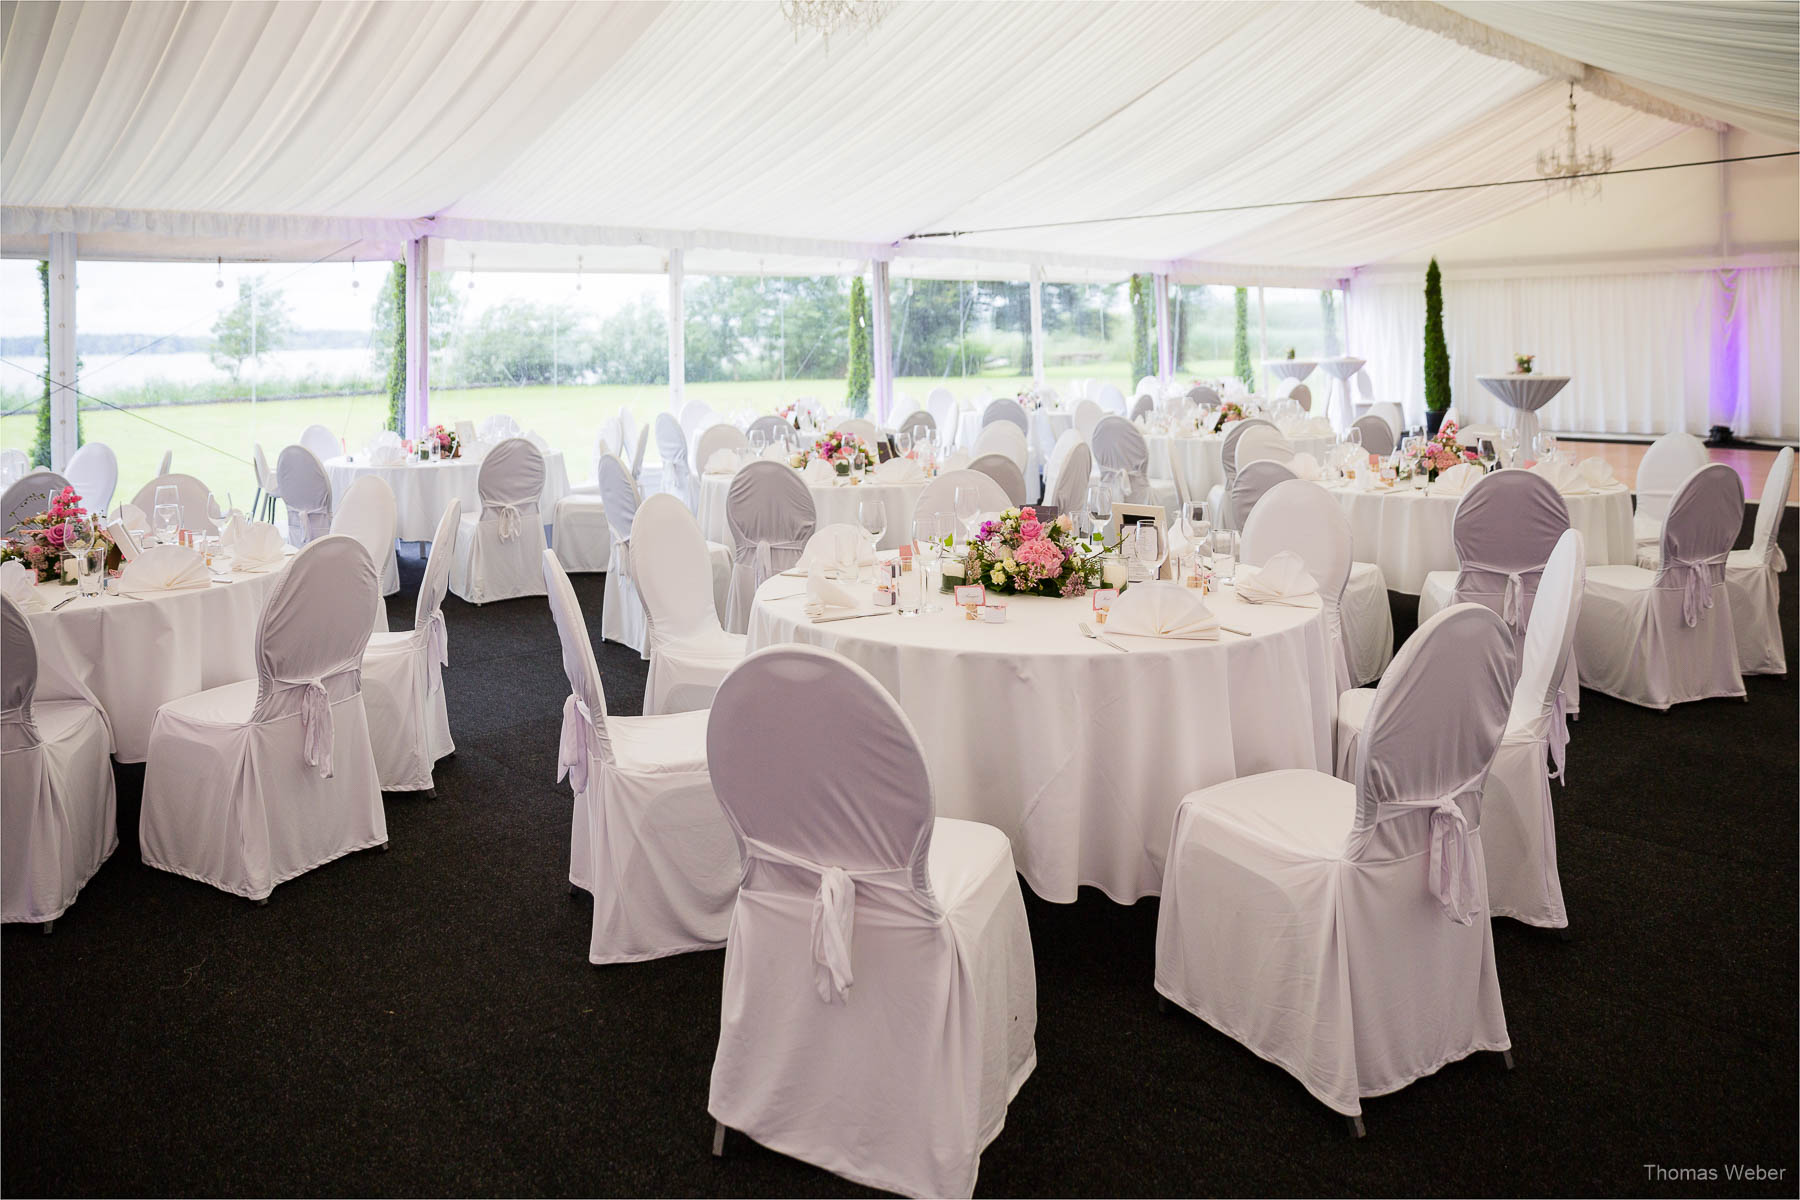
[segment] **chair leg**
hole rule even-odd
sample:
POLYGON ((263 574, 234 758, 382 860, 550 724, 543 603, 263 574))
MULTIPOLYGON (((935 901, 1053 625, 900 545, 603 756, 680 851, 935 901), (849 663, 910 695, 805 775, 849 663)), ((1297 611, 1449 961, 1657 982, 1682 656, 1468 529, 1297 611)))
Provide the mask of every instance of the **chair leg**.
POLYGON ((423 794, 426 799, 430 800, 434 800, 438 797, 434 786, 426 788, 423 794))
POLYGON ((53 933, 56 922, 54 918, 50 920, 42 923, 40 927, 42 934, 49 935, 53 933))
POLYGON ((376 848, 383 853, 390 851, 390 846, 389 842, 385 841, 376 848))
POLYGON ((727 1128, 721 1123, 715 1120, 715 1127, 712 1145, 712 1153, 714 1157, 724 1157, 727 1128))
POLYGON ((1362 1139, 1366 1137, 1366 1132, 1363 1121, 1360 1115, 1345 1117, 1350 1135, 1353 1139, 1362 1139))
POLYGON ((1514 1068, 1513 1058, 1509 1049, 1501 1052, 1503 1066, 1505 1070, 1512 1071, 1514 1068))
POLYGON ((1157 1010, 1159 1014, 1167 1014, 1169 1007, 1168 1001, 1166 997, 1158 993, 1156 998, 1157 1002, 1157 1010))
POLYGON ((266 907, 269 902, 269 897, 264 897, 259 899, 254 900, 253 904, 258 907, 266 907))

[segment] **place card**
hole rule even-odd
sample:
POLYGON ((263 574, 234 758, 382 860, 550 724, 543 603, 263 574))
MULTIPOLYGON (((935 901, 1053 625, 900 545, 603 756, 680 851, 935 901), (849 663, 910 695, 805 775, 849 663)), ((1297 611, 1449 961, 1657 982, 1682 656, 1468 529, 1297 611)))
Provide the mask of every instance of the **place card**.
POLYGON ((1117 588, 1100 588, 1090 591, 1093 609, 1097 612, 1103 612, 1109 610, 1120 594, 1117 588))
POLYGON ((959 606, 967 607, 971 606, 980 607, 985 603, 986 599, 984 586, 979 584, 972 585, 959 585, 954 589, 955 603, 959 606))

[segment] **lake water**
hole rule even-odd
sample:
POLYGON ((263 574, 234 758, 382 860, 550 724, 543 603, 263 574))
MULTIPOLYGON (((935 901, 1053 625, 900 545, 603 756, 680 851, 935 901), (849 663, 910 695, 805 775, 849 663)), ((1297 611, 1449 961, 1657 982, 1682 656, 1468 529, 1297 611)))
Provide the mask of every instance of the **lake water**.
MULTIPOLYGON (((228 379, 205 352, 182 352, 165 354, 141 353, 130 355, 82 355, 81 390, 96 395, 106 395, 118 390, 137 388, 154 378, 176 383, 194 383, 228 379)), ((266 354, 258 365, 247 364, 241 376, 247 395, 250 380, 288 378, 307 375, 345 379, 372 375, 371 354, 365 349, 330 349, 284 350, 266 354)), ((6 357, 0 367, 0 386, 9 392, 35 391, 34 378, 47 369, 44 358, 6 357)))

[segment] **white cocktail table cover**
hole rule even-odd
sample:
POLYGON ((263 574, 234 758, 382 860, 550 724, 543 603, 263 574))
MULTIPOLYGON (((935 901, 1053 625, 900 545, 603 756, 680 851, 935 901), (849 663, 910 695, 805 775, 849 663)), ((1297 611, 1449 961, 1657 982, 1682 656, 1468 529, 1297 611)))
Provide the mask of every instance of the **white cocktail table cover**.
MULTIPOLYGON (((1221 455, 1223 434, 1145 434, 1149 454, 1149 475, 1154 478, 1178 478, 1190 499, 1204 500, 1214 486, 1223 487, 1225 482, 1221 455)), ((1321 463, 1335 443, 1331 437, 1300 437, 1288 439, 1294 453, 1308 453, 1321 463)))
MULTIPOLYGON (((354 462, 337 456, 324 463, 332 494, 334 510, 351 484, 362 475, 376 475, 388 483, 396 498, 396 538, 401 541, 428 542, 435 534, 437 524, 452 498, 460 500, 464 514, 482 511, 476 483, 481 463, 468 457, 423 464, 415 460, 391 467, 375 467, 359 454, 354 462)), ((547 523, 557 501, 571 491, 563 452, 547 449, 544 454, 545 484, 539 499, 539 511, 547 523)))
POLYGON ((1508 409, 1504 421, 1505 426, 1518 428, 1522 447, 1530 447, 1539 431, 1539 421, 1535 413, 1557 395, 1570 381, 1570 376, 1502 374, 1498 375, 1478 375, 1476 379, 1508 409))
POLYGON ((1352 425, 1356 417, 1354 400, 1351 394, 1349 381, 1365 366, 1365 360, 1352 356, 1341 356, 1321 360, 1317 366, 1334 381, 1326 408, 1326 414, 1332 422, 1334 428, 1341 434, 1352 425))
MULTIPOLYGON (((38 644, 42 671, 52 669, 84 686, 96 699, 113 727, 117 762, 145 762, 155 712, 161 704, 221 685, 256 678, 255 639, 264 604, 284 566, 264 573, 232 575, 230 584, 213 584, 206 588, 130 596, 112 595, 77 598, 58 610, 27 615, 38 644)), ((50 587, 53 604, 76 591, 50 587)))
MULTIPOLYGON (((802 611, 804 581, 777 575, 760 588, 749 626, 749 650, 792 641, 822 646, 856 661, 888 689, 912 722, 930 763, 939 816, 986 822, 1008 834, 1020 871, 1041 897, 1071 903, 1086 884, 1125 904, 1158 892, 1175 809, 1186 792, 1243 775, 1291 767, 1330 771, 1335 672, 1320 609, 1248 605, 1225 593, 1208 598, 1220 620, 1254 636, 1223 633, 1217 642, 1127 637, 1128 654, 1081 635, 1077 621, 1094 622, 1090 600, 1010 596, 1007 623, 968 622, 954 605, 913 618, 884 615, 814 624, 802 611)), ((858 597, 873 595, 870 583, 848 585, 858 597)))
POLYGON ((1302 380, 1312 373, 1318 365, 1317 360, 1303 358, 1287 359, 1264 360, 1262 364, 1277 380, 1293 379, 1302 380))
MULTIPOLYGON (((873 495, 882 499, 886 507, 887 525, 879 544, 880 549, 896 549, 902 542, 910 541, 914 508, 928 481, 901 483, 881 483, 866 479, 858 484, 811 485, 808 489, 813 499, 816 517, 815 530, 834 524, 860 525, 860 500, 873 495)), ((726 521, 726 503, 733 475, 709 474, 701 477, 698 518, 704 537, 730 548, 735 542, 726 521)))
MULTIPOLYGON (((1354 559, 1379 565, 1390 590, 1415 595, 1422 590, 1425 576, 1432 571, 1457 571, 1458 565, 1452 538, 1452 524, 1460 496, 1422 492, 1405 485, 1361 491, 1341 483, 1327 486, 1351 520, 1354 559)), ((1627 564, 1636 561, 1630 492, 1623 484, 1616 483, 1600 490, 1562 496, 1569 510, 1572 527, 1583 532, 1588 565, 1627 564)))

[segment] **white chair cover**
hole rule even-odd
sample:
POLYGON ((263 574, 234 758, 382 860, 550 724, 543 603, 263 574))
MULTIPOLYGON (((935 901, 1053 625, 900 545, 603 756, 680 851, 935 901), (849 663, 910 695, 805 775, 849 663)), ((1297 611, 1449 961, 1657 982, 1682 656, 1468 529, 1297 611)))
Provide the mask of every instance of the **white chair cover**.
POLYGON ((608 565, 612 543, 612 535, 598 487, 599 465, 601 458, 612 455, 610 449, 595 459, 595 483, 591 487, 577 488, 557 500, 551 514, 551 545, 564 569, 572 573, 604 572, 608 565))
POLYGON ((1002 488, 1012 506, 1021 506, 1026 502, 1027 490, 1025 478, 1014 460, 1004 453, 984 453, 971 461, 968 469, 983 473, 994 479, 1002 488))
POLYGON ((646 426, 638 429, 636 433, 635 445, 629 465, 631 475, 634 480, 641 479, 644 460, 650 431, 650 427, 646 426))
POLYGON ((1639 464, 1636 476, 1636 507, 1634 517, 1634 530, 1639 547, 1653 549, 1660 545, 1661 527, 1676 491, 1694 471, 1698 470, 1710 461, 1706 446, 1699 438, 1684 432, 1677 431, 1663 435, 1650 445, 1639 464))
POLYGON ((922 436, 935 436, 938 431, 937 423, 930 412, 923 410, 914 410, 899 421, 895 427, 898 432, 910 433, 916 439, 922 436))
POLYGON ((1337 651, 1334 658, 1339 693, 1349 689, 1352 682, 1351 660, 1342 618, 1342 602, 1352 569, 1352 532, 1347 518, 1335 500, 1317 484, 1293 479, 1275 482, 1260 499, 1243 530, 1240 554, 1244 564, 1259 567, 1283 549, 1299 555, 1317 584, 1330 638, 1337 651))
POLYGON ((1148 474, 1149 452, 1143 433, 1126 418, 1109 416, 1101 419, 1095 426, 1089 440, 1094 460, 1102 470, 1123 471, 1126 482, 1125 500, 1129 503, 1161 505, 1169 513, 1177 510, 1180 502, 1172 481, 1151 479, 1148 474))
POLYGON ((480 441, 496 445, 504 441, 520 437, 523 431, 518 421, 508 413, 489 414, 481 420, 478 427, 478 437, 480 441))
POLYGON ((305 446, 291 445, 283 449, 278 457, 276 471, 282 501, 287 513, 289 543, 302 546, 330 531, 332 494, 321 460, 305 446))
POLYGON ((72 484, 60 474, 46 470, 28 472, 7 487, 0 499, 0 533, 11 533, 22 521, 47 511, 51 497, 72 484))
POLYGON ((361 663, 370 632, 368 616, 379 594, 379 576, 365 549, 351 537, 329 534, 304 547, 276 582, 263 610, 256 643, 257 677, 165 703, 155 715, 145 772, 140 832, 143 862, 248 898, 265 899, 276 885, 348 853, 386 843, 387 831, 361 690, 361 663))
POLYGON ((698 501, 695 492, 696 482, 692 476, 688 456, 687 436, 674 416, 666 412, 657 414, 655 428, 658 451, 662 461, 661 488, 678 496, 692 510, 698 501))
POLYGON ((879 431, 874 422, 859 417, 845 417, 834 423, 833 430, 859 437, 872 448, 879 435, 879 431))
POLYGON ((1248 418, 1228 425, 1221 442, 1221 464, 1223 480, 1208 496, 1209 510, 1214 513, 1214 522, 1228 529, 1242 530, 1242 516, 1234 511, 1230 498, 1242 464, 1257 460, 1291 461, 1292 453, 1290 445, 1274 424, 1263 418, 1248 418))
POLYGON ((640 499, 638 488, 626 466, 616 458, 605 458, 599 465, 598 478, 607 521, 611 532, 611 546, 604 584, 601 620, 602 639, 618 642, 638 651, 648 659, 647 619, 635 581, 631 576, 629 543, 640 499))
POLYGON ((119 471, 116 455, 106 443, 90 442, 80 447, 68 461, 65 472, 70 484, 81 498, 84 507, 97 514, 105 513, 110 507, 117 483, 119 471))
POLYGON ((1156 405, 1154 397, 1147 393, 1140 393, 1131 403, 1128 414, 1129 418, 1134 421, 1147 416, 1155 411, 1156 405))
POLYGON ((1247 527, 1247 521, 1257 502, 1267 492, 1280 483, 1298 478, 1285 462, 1269 459, 1247 463, 1237 471, 1231 497, 1231 510, 1241 526, 1247 527))
POLYGON ((1079 514, 1084 506, 1092 470, 1092 456, 1085 440, 1078 431, 1069 428, 1058 438, 1047 463, 1045 474, 1045 495, 1047 503, 1072 514, 1079 514))
POLYGON ((720 423, 709 426, 696 438, 693 465, 701 471, 705 470, 713 454, 721 450, 748 452, 749 440, 747 434, 733 425, 720 423))
POLYGON ((389 484, 377 475, 364 474, 358 476, 344 494, 332 521, 330 532, 351 536, 364 546, 372 561, 380 565, 383 576, 383 586, 376 600, 372 628, 375 633, 388 632, 386 608, 381 596, 398 591, 399 583, 395 537, 397 514, 395 497, 389 484))
POLYGON ((10 599, 0 598, 0 766, 0 921, 51 923, 73 904, 80 890, 117 847, 116 795, 111 758, 113 740, 106 718, 89 694, 70 685, 56 698, 39 694, 39 657, 28 619, 10 599))
POLYGON ((1637 566, 1598 566, 1589 568, 1577 632, 1576 654, 1581 684, 1629 702, 1660 709, 1691 700, 1745 694, 1724 575, 1730 548, 1742 526, 1743 494, 1738 476, 1724 464, 1711 464, 1693 473, 1677 492, 1662 529, 1660 566, 1653 572, 1637 566))
POLYGON ((342 455, 343 449, 339 438, 323 425, 315 424, 306 428, 302 433, 299 444, 306 447, 318 458, 321 463, 342 455))
POLYGON ((975 487, 981 491, 981 512, 986 513, 998 513, 1011 506, 1011 502, 1002 486, 989 475, 968 468, 944 471, 932 479, 922 491, 914 507, 915 518, 922 515, 955 515, 956 488, 970 486, 975 487))
POLYGON ((632 573, 648 619, 647 638, 650 660, 643 710, 647 716, 707 709, 719 684, 745 655, 745 637, 724 632, 713 600, 712 571, 706 542, 692 513, 671 496, 664 494, 648 498, 638 509, 628 546, 632 573))
MULTIPOLYGON (((149 517, 154 518, 155 495, 159 487, 172 486, 176 488, 181 509, 181 528, 217 532, 220 523, 213 516, 209 502, 210 493, 207 485, 196 477, 178 473, 160 475, 143 486, 134 498, 133 503, 149 517)), ((327 504, 329 507, 329 485, 327 484, 327 504)))
POLYGON ((819 648, 789 645, 761 650, 726 680, 716 699, 707 739, 716 789, 738 839, 745 867, 726 952, 720 1036, 707 1107, 716 1121, 776 1150, 859 1183, 912 1196, 970 1196, 975 1186, 981 1152, 1002 1128, 1008 1103, 1035 1066, 1036 992, 1030 937, 1010 847, 998 829, 972 822, 935 819, 930 775, 909 719, 866 671, 819 648))
POLYGON ((733 566, 725 626, 732 633, 746 633, 756 590, 769 576, 794 566, 817 525, 811 492, 799 474, 783 464, 765 460, 749 464, 733 478, 726 499, 726 521, 733 538, 732 552, 733 566))
POLYGON ((779 416, 766 415, 755 418, 746 429, 746 445, 750 436, 760 431, 771 441, 785 437, 791 439, 796 432, 793 426, 779 416))
POLYGON ((1146 375, 1139 380, 1133 392, 1134 396, 1155 396, 1160 393, 1161 387, 1160 381, 1157 376, 1146 375))
POLYGON ((1293 400, 1300 406, 1303 411, 1310 413, 1312 406, 1312 394, 1308 385, 1296 381, 1288 393, 1288 398, 1293 400))
MULTIPOLYGON (((692 438, 718 420, 716 412, 702 400, 692 400, 685 403, 680 410, 678 423, 685 437, 692 438)), ((659 430, 659 450, 661 435, 659 430)))
POLYGON ((1085 440, 1091 440, 1094 429, 1102 418, 1108 414, 1093 400, 1082 399, 1075 405, 1073 413, 1073 426, 1085 440))
POLYGON ((610 717, 587 629, 571 584, 552 554, 544 554, 545 582, 571 692, 564 704, 556 779, 568 779, 574 794, 569 881, 592 894, 594 904, 588 959, 596 964, 638 961, 716 947, 726 939, 741 870, 734 838, 710 783, 705 744, 707 716, 704 712, 630 718, 610 717))
POLYGON ((458 525, 449 588, 461 598, 473 604, 544 594, 540 560, 547 543, 538 503, 543 488, 546 468, 543 452, 525 438, 511 438, 499 443, 482 459, 477 476, 477 490, 481 503, 479 512, 463 516, 458 525))
POLYGON ((1001 420, 983 427, 977 437, 972 453, 975 458, 990 454, 1000 454, 1012 461, 1023 478, 1029 459, 1029 447, 1027 435, 1009 421, 1001 420))
POLYGON ((1242 778, 1186 796, 1178 810, 1164 877, 1157 933, 1157 991, 1294 1075, 1319 1101, 1344 1114, 1360 1114, 1360 1098, 1392 1092, 1474 1051, 1509 1049, 1488 921, 1478 798, 1506 722, 1513 682, 1511 634, 1491 612, 1471 604, 1440 612, 1403 646, 1374 698, 1353 785, 1315 771, 1280 771, 1242 778))
POLYGON ((988 403, 983 409, 979 423, 984 428, 998 421, 1009 422, 1018 428, 1020 432, 1029 435, 1031 427, 1029 415, 1017 400, 1010 398, 999 398, 988 403))
POLYGON ((957 433, 957 403, 955 397, 947 388, 940 386, 932 389, 927 395, 927 408, 934 421, 936 429, 942 432, 945 438, 955 441, 957 433))
POLYGON ((1748 549, 1729 553, 1725 577, 1741 668, 1744 674, 1786 674, 1786 655, 1780 619, 1778 574, 1786 569, 1785 557, 1775 541, 1793 477, 1795 454, 1793 447, 1783 447, 1771 469, 1758 503, 1752 544, 1748 549))
POLYGON ((1396 435, 1393 428, 1384 417, 1376 413, 1371 413, 1355 419, 1351 427, 1359 433, 1363 450, 1369 454, 1384 456, 1391 454, 1396 447, 1396 435))
POLYGON ((1366 367, 1357 372, 1354 378, 1356 383, 1359 395, 1366 401, 1372 402, 1373 398, 1372 380, 1366 367))
POLYGON ((1124 416, 1126 412, 1126 401, 1122 392, 1112 383, 1102 383, 1094 390, 1093 399, 1105 414, 1124 416))
POLYGON ((253 518, 273 523, 275 515, 275 503, 279 498, 279 488, 275 470, 271 467, 260 443, 253 443, 253 464, 258 492, 256 510, 250 514, 253 518))
POLYGON ((1484 476, 1459 500, 1453 520, 1452 539, 1459 563, 1450 600, 1454 603, 1478 603, 1495 611, 1522 642, 1542 572, 1562 536, 1571 526, 1567 505, 1555 486, 1541 476, 1525 470, 1505 469, 1484 476))
MULTIPOLYGON (((1402 407, 1396 402, 1382 402, 1371 405, 1370 414, 1383 418, 1393 440, 1396 445, 1406 423, 1402 407)), ((1454 419, 1454 408, 1448 415, 1450 419, 1454 419)))
POLYGON ((363 695, 380 786, 383 791, 431 791, 434 787, 434 762, 454 752, 442 682, 442 668, 448 664, 448 638, 442 603, 447 589, 456 531, 460 522, 460 501, 452 499, 438 523, 433 544, 444 549, 428 557, 416 599, 414 628, 406 631, 373 633, 364 653, 362 667, 363 695))

